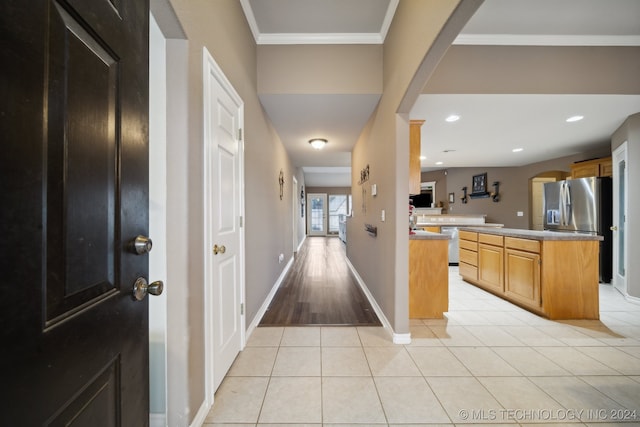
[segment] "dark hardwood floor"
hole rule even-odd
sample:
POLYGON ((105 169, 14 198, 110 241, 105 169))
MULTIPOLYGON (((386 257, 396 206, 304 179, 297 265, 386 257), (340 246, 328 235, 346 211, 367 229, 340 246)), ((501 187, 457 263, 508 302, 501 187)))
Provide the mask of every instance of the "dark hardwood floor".
POLYGON ((344 244, 338 237, 307 237, 290 270, 258 326, 350 325, 363 326, 380 326, 380 322, 349 268, 347 264, 344 244))

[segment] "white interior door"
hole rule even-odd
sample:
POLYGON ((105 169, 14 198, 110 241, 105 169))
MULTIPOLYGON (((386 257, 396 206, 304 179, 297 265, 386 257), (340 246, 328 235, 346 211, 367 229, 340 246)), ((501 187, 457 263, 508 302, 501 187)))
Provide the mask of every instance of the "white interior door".
POLYGON ((243 208, 242 171, 242 145, 240 134, 242 119, 242 102, 209 54, 205 50, 205 180, 205 215, 207 267, 206 278, 206 289, 210 289, 208 332, 212 339, 213 375, 213 392, 218 387, 243 345, 244 317, 242 306, 244 296, 243 275, 243 236, 240 222, 243 208))
POLYGON ((627 266, 627 240, 626 225, 628 192, 627 151, 627 141, 614 151, 613 156, 613 229, 613 284, 623 295, 627 295, 627 280, 626 276, 627 266))
POLYGON ((308 216, 307 214, 308 222, 308 235, 313 236, 325 236, 327 233, 327 194, 308 194, 307 198, 308 216))

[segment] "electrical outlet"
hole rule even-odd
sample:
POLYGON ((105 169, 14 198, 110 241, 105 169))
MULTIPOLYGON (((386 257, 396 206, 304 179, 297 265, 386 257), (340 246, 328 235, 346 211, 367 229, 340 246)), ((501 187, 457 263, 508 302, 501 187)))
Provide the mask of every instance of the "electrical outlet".
POLYGON ((523 215, 523 211, 517 211, 517 216, 519 217, 523 217, 524 213, 523 215))

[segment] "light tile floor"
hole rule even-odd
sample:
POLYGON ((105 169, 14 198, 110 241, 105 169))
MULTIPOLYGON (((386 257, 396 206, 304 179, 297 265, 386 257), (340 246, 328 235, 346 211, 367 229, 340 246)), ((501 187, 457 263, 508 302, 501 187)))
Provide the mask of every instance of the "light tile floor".
POLYGON ((412 344, 394 345, 385 329, 373 327, 283 327, 257 328, 236 360, 216 394, 214 404, 204 426, 285 426, 408 425, 503 424, 508 425, 610 425, 622 420, 640 427, 640 305, 628 302, 609 285, 600 285, 601 321, 550 321, 532 314, 462 281, 456 267, 450 267, 450 310, 443 319, 411 320, 412 344))

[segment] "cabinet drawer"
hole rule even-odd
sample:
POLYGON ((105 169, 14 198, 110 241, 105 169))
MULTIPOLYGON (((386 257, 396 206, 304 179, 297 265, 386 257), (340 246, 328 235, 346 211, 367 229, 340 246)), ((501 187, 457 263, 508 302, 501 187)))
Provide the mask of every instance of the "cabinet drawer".
POLYGON ((478 240, 478 233, 474 232, 464 231, 460 230, 462 231, 459 231, 459 240, 465 240, 474 241, 474 242, 478 240))
POLYGON ((540 253, 540 242, 536 240, 509 237, 505 237, 505 247, 536 253, 540 253))
POLYGON ((463 262, 459 262, 459 274, 464 278, 470 279, 471 280, 476 281, 478 276, 478 271, 477 267, 467 264, 463 262))
POLYGON ((490 245, 501 246, 503 245, 503 236, 494 235, 488 234, 478 234, 478 242, 488 244, 490 245))
POLYGON ((471 251, 477 252, 477 242, 474 242, 466 240, 459 240, 459 248, 461 249, 465 249, 471 251))
POLYGON ((459 252, 459 261, 462 262, 475 266, 477 266, 477 252, 464 249, 460 249, 459 252))
POLYGON ((422 228, 425 229, 423 230, 430 232, 436 233, 440 233, 441 231, 440 227, 438 226, 427 226, 422 228))

